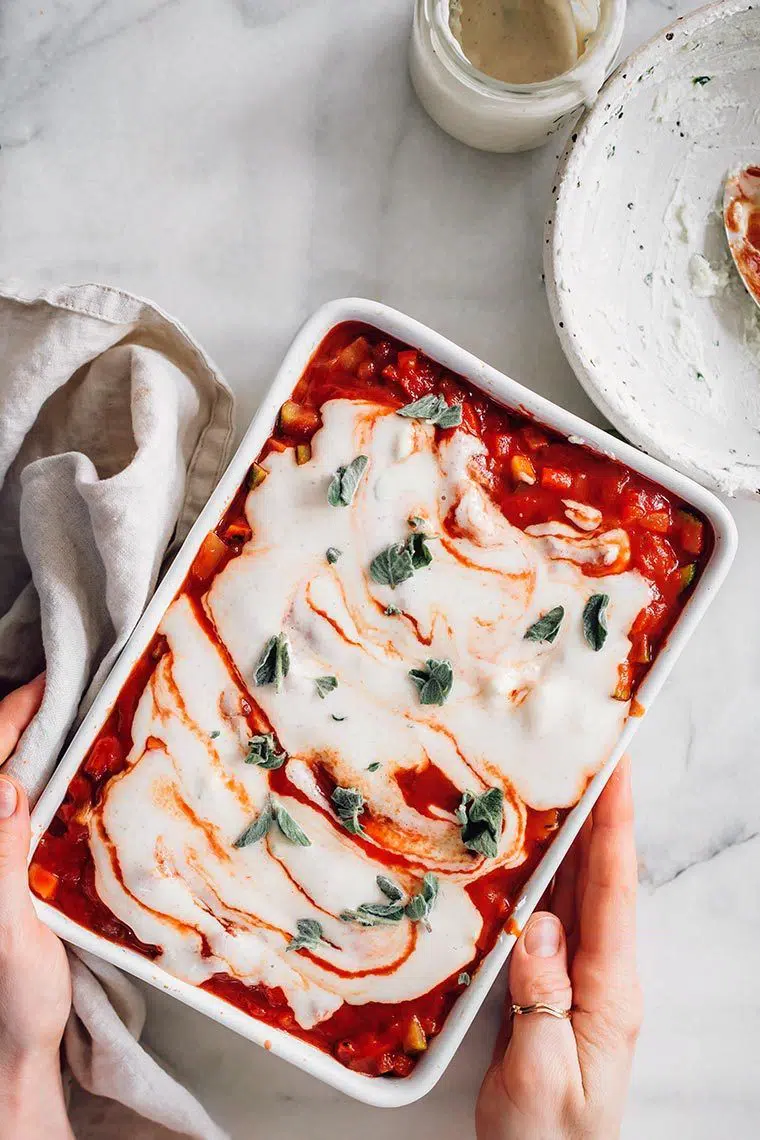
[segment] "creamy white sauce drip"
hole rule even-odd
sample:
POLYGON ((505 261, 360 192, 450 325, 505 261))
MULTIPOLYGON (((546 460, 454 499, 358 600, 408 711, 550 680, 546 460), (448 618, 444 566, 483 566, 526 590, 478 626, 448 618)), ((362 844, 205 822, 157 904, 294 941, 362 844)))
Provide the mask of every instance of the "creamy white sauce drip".
POLYGON ((281 801, 311 839, 311 847, 295 847, 277 832, 240 851, 232 844, 262 807, 269 792, 268 773, 244 762, 248 735, 239 688, 186 596, 178 596, 161 623, 171 651, 162 659, 136 707, 129 767, 109 784, 89 826, 99 894, 143 941, 161 946, 163 966, 195 984, 222 970, 250 984, 281 985, 300 1025, 307 1028, 330 1016, 343 1003, 398 1002, 422 995, 473 960, 482 922, 465 888, 477 876, 524 861, 525 805, 542 808, 571 806, 611 751, 629 708, 610 697, 629 647, 627 632, 650 592, 637 571, 589 578, 579 568, 592 560, 602 572, 619 551, 618 531, 591 535, 561 522, 529 535, 510 525, 473 476, 483 444, 462 430, 438 447, 433 429, 371 404, 339 400, 325 404, 310 463, 298 467, 291 450, 267 456, 268 477, 246 500, 253 538, 216 578, 204 602, 207 615, 289 756, 286 774, 308 803, 289 795, 281 801), (441 810, 422 814, 407 804, 393 775, 433 763, 460 790, 503 786, 507 805, 498 858, 486 861, 465 851, 456 819, 441 810), (440 895, 431 917, 432 932, 409 922, 369 929, 339 921, 340 911, 383 900, 374 881, 382 870, 412 893, 428 868, 440 879, 440 895), (406 539, 411 515, 425 519, 434 561, 395 590, 370 581, 368 563, 386 545, 406 539), (315 763, 324 764, 338 784, 359 788, 366 800, 368 852, 336 821, 315 780, 315 763), (444 706, 422 706, 407 672, 430 657, 448 658, 453 666, 454 688, 444 706), (281 692, 253 682, 263 643, 280 630, 290 638, 292 665, 281 692), (329 507, 325 492, 334 470, 361 453, 370 459, 352 507, 329 507), (591 593, 609 593, 607 642, 593 653, 583 638, 581 612, 591 593), (285 950, 299 918, 319 921, 328 943, 312 955, 285 950), (565 619, 554 644, 525 641, 525 630, 557 604, 565 606, 565 619), (338 689, 320 700, 314 678, 335 675, 338 689), (343 553, 333 566, 324 557, 331 545, 343 553), (456 520, 456 538, 443 525, 450 516, 456 520), (390 602, 403 612, 397 617, 383 613, 390 602))

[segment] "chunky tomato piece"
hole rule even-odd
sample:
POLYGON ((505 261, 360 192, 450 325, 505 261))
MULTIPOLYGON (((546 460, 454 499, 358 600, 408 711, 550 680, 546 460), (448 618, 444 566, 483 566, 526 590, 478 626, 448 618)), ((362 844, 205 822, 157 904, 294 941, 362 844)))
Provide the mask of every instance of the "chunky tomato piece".
POLYGON ((544 467, 541 473, 541 483, 542 487, 562 492, 570 492, 573 488, 573 476, 571 472, 563 469, 548 467, 544 467))
POLYGON ((212 531, 205 537, 193 562, 191 572, 198 579, 204 581, 210 578, 228 552, 229 548, 219 535, 212 531))
POLYGON ((646 531, 633 536, 632 543, 634 558, 634 563, 646 576, 656 579, 666 578, 678 565, 678 559, 668 540, 658 535, 646 531))
POLYGON ((321 424, 321 417, 315 410, 301 405, 289 399, 283 404, 280 414, 280 428, 284 434, 293 438, 307 440, 317 431, 321 424))
POLYGON ((123 764, 124 754, 120 741, 115 736, 105 736, 98 739, 84 763, 83 767, 86 772, 98 779, 121 768, 123 764))
POLYGON ((29 884, 33 892, 41 899, 48 901, 55 896, 59 883, 59 879, 56 874, 33 862, 30 866, 29 871, 29 884))
POLYGON ((704 545, 704 525, 702 521, 688 511, 679 511, 677 520, 680 540, 683 549, 690 554, 697 555, 702 552, 704 545))
POLYGON ((549 445, 549 439, 545 433, 531 424, 526 424, 521 430, 520 434, 528 449, 532 451, 537 451, 549 445))

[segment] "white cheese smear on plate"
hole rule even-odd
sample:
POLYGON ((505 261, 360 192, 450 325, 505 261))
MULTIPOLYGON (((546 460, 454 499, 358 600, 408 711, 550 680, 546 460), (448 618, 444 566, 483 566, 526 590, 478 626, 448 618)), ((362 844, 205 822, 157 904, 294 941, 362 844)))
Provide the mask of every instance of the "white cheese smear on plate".
POLYGON ((211 582, 200 616, 188 595, 177 596, 160 625, 169 646, 136 706, 128 767, 109 782, 89 824, 100 897, 144 942, 162 947, 161 966, 195 985, 222 971, 250 985, 281 987, 300 1025, 308 1030, 347 1003, 408 1001, 424 994, 473 961, 483 921, 466 888, 477 877, 524 861, 526 809, 570 807, 611 752, 628 713, 628 704, 612 698, 634 618, 649 600, 649 586, 636 570, 607 574, 625 561, 626 532, 578 529, 568 523, 546 524, 526 534, 509 523, 482 485, 484 444, 462 429, 438 439, 433 427, 372 403, 340 399, 325 403, 310 462, 298 466, 292 449, 267 455, 265 481, 247 496, 246 513, 254 536, 211 582), (505 791, 504 821, 495 859, 469 852, 453 811, 408 803, 396 776, 434 765, 455 788, 478 795, 495 786, 505 791), (270 773, 245 761, 250 733, 243 703, 254 698, 285 751, 290 794, 276 798, 310 839, 310 847, 293 844, 274 826, 261 841, 237 849, 234 842, 268 802, 270 773), (441 884, 429 925, 408 920, 372 928, 340 920, 341 913, 382 899, 375 878, 384 873, 411 896, 429 870, 441 884), (408 539, 411 518, 426 536, 433 562, 393 589, 372 580, 368 565, 385 547, 408 539), (335 784, 356 789, 364 797, 366 834, 359 841, 337 818, 316 774, 326 770, 335 784), (451 693, 443 705, 423 705, 408 670, 424 668, 427 659, 448 659, 454 672, 451 693), (254 684, 256 668, 267 640, 280 632, 288 638, 291 663, 282 687, 254 684), (326 494, 331 477, 359 454, 370 460, 350 506, 330 506, 326 494), (608 594, 606 642, 596 653, 584 639, 582 613, 590 596, 608 594), (319 922, 324 940, 308 954, 286 950, 300 919, 319 922), (560 605, 565 614, 554 642, 525 640, 530 624, 560 605), (335 677, 337 686, 321 697, 315 679, 335 677), (328 547, 342 552, 332 564, 326 557, 328 547))

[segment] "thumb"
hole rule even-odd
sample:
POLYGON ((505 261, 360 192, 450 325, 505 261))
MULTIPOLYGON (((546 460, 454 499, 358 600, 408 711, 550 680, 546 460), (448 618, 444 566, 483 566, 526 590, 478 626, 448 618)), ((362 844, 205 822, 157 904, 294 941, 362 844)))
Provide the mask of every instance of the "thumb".
MULTIPOLYGON (((511 1039, 504 1060, 504 1076, 508 1086, 517 1083, 510 1091, 518 1103, 526 1093, 533 1102, 543 1095, 553 1099, 557 1094, 565 1096, 581 1077, 573 1030, 569 1019, 561 1019, 545 1013, 514 1014, 511 1039)), ((537 912, 530 919, 511 955, 509 985, 512 1003, 524 1007, 541 1003, 563 1011, 572 1008, 572 989, 567 967, 567 953, 564 929, 559 919, 550 912, 537 912)))
POLYGON ((27 858, 30 836, 28 805, 25 793, 15 782, 4 776, 0 776, 0 941, 4 941, 4 935, 17 925, 18 921, 31 907, 27 876, 27 858))

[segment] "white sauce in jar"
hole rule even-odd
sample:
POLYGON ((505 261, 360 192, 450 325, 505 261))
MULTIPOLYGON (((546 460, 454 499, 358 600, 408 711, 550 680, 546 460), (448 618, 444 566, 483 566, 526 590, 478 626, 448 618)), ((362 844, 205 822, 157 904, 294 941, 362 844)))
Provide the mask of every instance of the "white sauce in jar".
POLYGON ((491 77, 509 83, 526 84, 548 80, 570 69, 577 61, 585 46, 583 29, 578 26, 569 0, 451 0, 450 27, 466 56, 475 67, 491 77))

